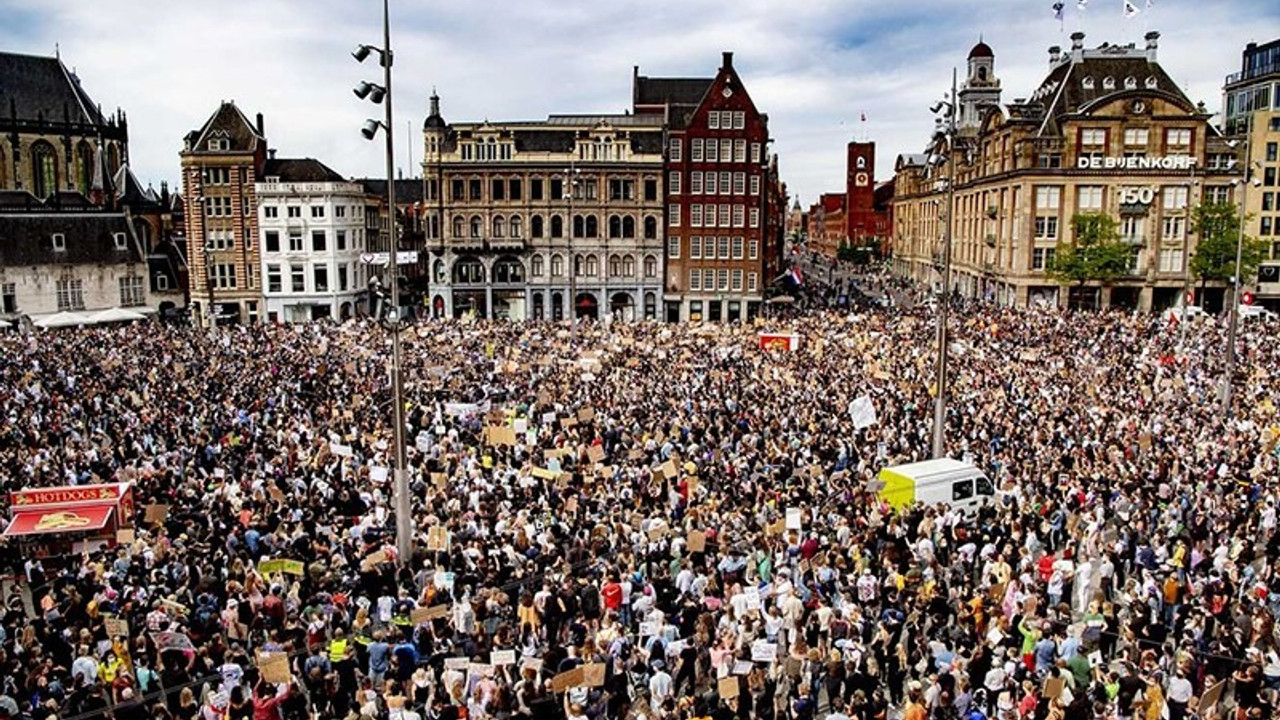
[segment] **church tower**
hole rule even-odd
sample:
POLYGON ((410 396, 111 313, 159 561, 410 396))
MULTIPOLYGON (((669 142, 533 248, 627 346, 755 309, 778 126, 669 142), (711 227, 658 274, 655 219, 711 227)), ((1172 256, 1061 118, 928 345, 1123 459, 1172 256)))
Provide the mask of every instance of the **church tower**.
POLYGON ((968 68, 967 77, 958 93, 960 111, 958 126, 960 130, 975 130, 981 123, 982 116, 987 106, 1000 104, 1000 83, 994 72, 994 54, 991 48, 981 40, 970 51, 967 62, 968 68))

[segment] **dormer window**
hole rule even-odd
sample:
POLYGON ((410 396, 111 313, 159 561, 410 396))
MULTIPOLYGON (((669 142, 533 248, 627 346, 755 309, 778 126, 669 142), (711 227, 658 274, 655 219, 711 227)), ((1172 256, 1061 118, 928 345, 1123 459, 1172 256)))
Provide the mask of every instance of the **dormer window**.
POLYGON ((65 235, 61 233, 55 233, 51 235, 52 247, 55 252, 65 252, 66 248, 65 239, 65 235))
POLYGON ((210 151, 225 151, 229 149, 229 141, 226 139, 219 138, 209 139, 208 146, 210 151))
POLYGON ((1095 87, 1095 81, 1093 77, 1085 77, 1082 82, 1082 87, 1087 90, 1093 90, 1095 87))
POLYGON ((1145 79, 1145 87, 1148 89, 1156 89, 1158 86, 1158 82, 1157 78, 1153 76, 1150 76, 1145 79))
POLYGON ((127 249, 127 241, 126 234, 122 232, 113 233, 113 238, 116 249, 122 251, 127 249))
POLYGON ((1116 86, 1115 78, 1107 76, 1103 80, 1103 86, 1104 90, 1114 90, 1116 86))
POLYGON ((1136 89, 1138 87, 1137 78, 1130 76, 1125 79, 1125 88, 1128 90, 1136 89))

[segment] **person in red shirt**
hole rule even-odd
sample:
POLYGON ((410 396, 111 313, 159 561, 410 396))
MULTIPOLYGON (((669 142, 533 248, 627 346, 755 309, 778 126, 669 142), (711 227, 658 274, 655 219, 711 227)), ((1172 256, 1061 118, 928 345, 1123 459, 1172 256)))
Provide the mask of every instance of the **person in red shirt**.
POLYGON ((284 690, 270 696, 267 695, 272 690, 272 685, 259 678, 259 682, 255 685, 253 693, 253 720, 282 720, 282 715, 279 708, 280 704, 290 696, 293 689, 290 683, 284 690))
POLYGON ((616 572, 610 572, 606 583, 602 586, 601 591, 602 600, 605 608, 608 613, 618 613, 622 605, 623 597, 623 590, 621 585, 618 581, 618 576, 616 572))

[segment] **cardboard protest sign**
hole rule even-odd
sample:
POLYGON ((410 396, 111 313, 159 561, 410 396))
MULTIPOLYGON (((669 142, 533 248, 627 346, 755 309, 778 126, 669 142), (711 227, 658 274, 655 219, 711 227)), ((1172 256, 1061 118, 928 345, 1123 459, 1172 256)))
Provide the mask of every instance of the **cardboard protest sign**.
POLYGON ((658 635, 658 623, 646 621, 639 623, 639 637, 643 638, 658 635))
POLYGON ((583 680, 584 672, 582 667, 578 667, 571 670, 559 673, 551 679, 551 687, 552 691, 557 693, 564 692, 571 688, 583 685, 583 680))
POLYGON ((738 677, 732 675, 718 679, 717 685, 719 697, 723 699, 736 699, 739 695, 739 682, 738 677))
POLYGON ((380 550, 364 558, 361 563, 361 570, 367 572, 371 570, 378 565, 387 562, 388 558, 387 554, 385 550, 380 550))
POLYGON ((512 649, 506 650, 495 650, 491 651, 490 661, 493 666, 505 666, 514 665, 516 661, 516 651, 512 649))
POLYGON ((595 410, 589 406, 578 410, 576 415, 578 422, 590 422, 594 420, 595 416, 595 410))
POLYGON ((292 678, 287 654, 282 652, 257 652, 257 665, 264 681, 274 684, 285 684, 291 682, 292 678))
POLYGON ((605 454, 603 447, 599 445, 591 445, 587 451, 589 460, 595 464, 599 464, 604 460, 605 454))
POLYGON ((521 670, 531 670, 538 673, 542 668, 543 662, 541 658, 529 656, 523 656, 520 663, 521 670))
POLYGON ((771 663, 776 660, 777 650, 776 644, 765 640, 757 640, 751 644, 751 659, 755 662, 766 662, 771 663))
POLYGON ((153 524, 163 523, 167 517, 170 507, 168 504, 150 504, 144 507, 144 520, 146 523, 153 524))
POLYGON ((136 538, 135 530, 131 528, 117 529, 116 538, 117 543, 123 545, 128 545, 133 543, 136 538))
POLYGON ((329 449, 332 454, 342 457, 349 457, 353 456, 353 450, 350 445, 331 443, 330 442, 329 449))
POLYGON ((1226 680, 1217 683, 1207 689, 1201 697, 1199 705, 1199 714, 1204 715, 1219 702, 1225 688, 1226 680))
POLYGON ((753 667, 752 661, 736 661, 732 669, 732 674, 738 676, 744 676, 750 674, 753 667))
POLYGON ((583 676, 582 684, 588 687, 602 687, 605 681, 606 667, 605 663, 589 663, 582 666, 583 676))
POLYGON ((158 650, 162 652, 168 650, 195 651, 195 647, 189 637, 185 634, 180 632, 165 631, 151 633, 150 635, 158 650))
POLYGON ((679 474, 678 468, 674 460, 667 460, 659 468, 664 477, 671 479, 677 478, 679 474))
POLYGON ((686 540, 686 544, 690 552, 705 552, 706 546, 706 533, 700 530, 691 530, 688 534, 686 540))
POLYGON ((559 473, 551 470, 539 467, 534 467, 531 471, 531 475, 536 478, 546 480, 555 480, 559 475, 559 473))
POLYGON ((445 669, 460 670, 467 670, 470 664, 468 658, 464 657, 451 657, 445 659, 444 663, 445 669))
POLYGON ((104 619, 104 627, 108 637, 112 639, 119 637, 128 637, 130 632, 128 623, 125 619, 107 616, 104 619))
POLYGON ((802 512, 800 508, 787 508, 785 518, 785 529, 790 530, 802 530, 802 512))
POLYGON ((1043 687, 1042 694, 1051 700, 1058 697, 1062 693, 1064 686, 1064 678, 1057 676, 1046 678, 1043 687))
POLYGON ((265 575, 280 573, 285 573, 300 576, 304 574, 304 564, 302 561, 282 559, 274 559, 272 560, 265 560, 259 563, 258 568, 259 572, 265 575))
POLYGON ((562 428, 570 428, 575 426, 578 424, 576 418, 572 416, 560 418, 559 422, 562 428))
POLYGON ((427 539, 427 549, 433 551, 448 552, 450 545, 450 534, 448 530, 442 527, 437 526, 429 529, 427 539))
POLYGON ((505 446, 512 447, 517 445, 515 429, 505 426, 491 426, 487 428, 486 436, 487 444, 494 446, 505 446))

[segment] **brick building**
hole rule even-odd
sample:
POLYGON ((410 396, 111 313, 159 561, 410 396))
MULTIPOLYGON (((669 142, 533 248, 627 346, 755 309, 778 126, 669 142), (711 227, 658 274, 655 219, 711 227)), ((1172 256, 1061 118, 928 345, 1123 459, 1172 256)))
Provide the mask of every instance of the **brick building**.
POLYGON ((782 235, 787 211, 785 190, 778 179, 776 158, 769 153, 768 117, 755 106, 733 65, 733 53, 724 52, 721 66, 714 78, 653 78, 640 75, 637 67, 633 76, 633 110, 636 115, 660 115, 666 117, 666 269, 663 316, 667 321, 688 320, 741 321, 755 316, 766 298, 766 289, 781 271, 782 235))

